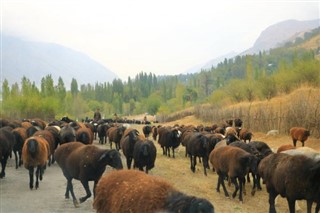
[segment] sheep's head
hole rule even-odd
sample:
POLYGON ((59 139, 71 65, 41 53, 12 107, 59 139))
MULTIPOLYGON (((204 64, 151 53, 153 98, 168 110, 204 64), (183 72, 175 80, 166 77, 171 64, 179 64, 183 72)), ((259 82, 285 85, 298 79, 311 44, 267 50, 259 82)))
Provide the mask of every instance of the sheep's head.
POLYGON ((120 153, 116 150, 106 150, 101 156, 98 161, 100 163, 103 165, 109 165, 114 168, 117 169, 123 169, 122 161, 121 158, 120 153))

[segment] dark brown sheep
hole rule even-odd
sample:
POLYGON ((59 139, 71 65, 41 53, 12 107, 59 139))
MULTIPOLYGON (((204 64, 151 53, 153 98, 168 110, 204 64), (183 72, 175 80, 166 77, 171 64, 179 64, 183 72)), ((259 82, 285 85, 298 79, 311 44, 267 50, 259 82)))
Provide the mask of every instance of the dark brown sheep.
POLYGON ((14 129, 13 128, 12 132, 15 138, 15 144, 13 147, 13 151, 15 156, 16 168, 16 169, 20 166, 22 165, 22 149, 24 142, 27 138, 27 134, 26 129, 22 127, 19 127, 14 129))
POLYGON ((108 129, 107 134, 107 135, 109 139, 110 147, 112 150, 112 142, 114 142, 116 146, 116 149, 119 150, 120 150, 120 141, 123 135, 125 130, 126 130, 126 127, 122 126, 115 126, 117 127, 112 127, 108 129))
POLYGON ((178 147, 180 144, 180 134, 181 134, 179 130, 175 128, 167 127, 161 127, 158 129, 159 137, 158 142, 163 150, 163 155, 170 157, 170 148, 172 148, 173 158, 175 158, 175 156, 174 149, 178 147))
POLYGON ((139 170, 144 171, 143 169, 145 166, 145 172, 148 173, 148 171, 154 167, 156 158, 157 151, 155 146, 153 142, 149 140, 145 139, 146 140, 139 140, 135 143, 133 151, 134 167, 134 168, 138 168, 139 170))
POLYGON ((61 144, 68 143, 68 142, 72 142, 76 141, 76 132, 74 128, 68 125, 66 125, 62 127, 60 132, 61 144))
POLYGON ((235 187, 235 190, 232 195, 233 199, 236 195, 239 189, 239 198, 240 202, 243 202, 242 194, 244 181, 245 181, 245 177, 250 169, 256 173, 257 169, 258 162, 256 157, 251 154, 247 152, 240 148, 231 146, 222 146, 224 147, 215 148, 210 154, 209 159, 214 168, 218 175, 217 192, 220 192, 220 185, 222 185, 224 192, 226 197, 230 197, 227 191, 224 183, 224 179, 228 176, 235 187))
POLYGON ((44 137, 36 136, 32 136, 25 141, 23 146, 22 153, 23 163, 25 168, 28 169, 29 173, 29 185, 30 189, 33 189, 34 185, 34 168, 36 168, 36 172, 35 173, 36 177, 35 188, 37 189, 39 186, 39 179, 42 180, 45 168, 47 163, 49 150, 49 146, 45 138, 44 137))
POLYGON ((130 169, 131 167, 132 162, 133 158, 133 152, 135 143, 136 143, 139 138, 139 131, 135 129, 132 129, 131 128, 129 132, 127 128, 125 135, 122 138, 120 142, 120 146, 123 153, 126 158, 127 168, 130 169))
POLYGON ((317 161, 304 155, 294 155, 294 156, 282 153, 276 153, 268 156, 261 161, 259 165, 258 172, 263 179, 269 194, 269 213, 276 213, 275 204, 275 197, 280 194, 280 195, 287 198, 290 213, 295 213, 295 201, 303 199, 307 201, 307 212, 311 213, 312 203, 316 202, 317 204, 315 212, 319 212, 320 202, 320 161, 317 161))
POLYGON ((135 213, 168 212, 181 212, 204 213, 214 213, 214 207, 208 200, 192 196, 189 196, 179 191, 162 178, 148 175, 143 172, 135 170, 124 170, 120 171, 112 171, 101 178, 96 188, 96 196, 94 200, 93 206, 97 213, 124 213, 131 212, 135 213))
POLYGON ((78 203, 73 191, 72 178, 80 180, 82 184, 86 191, 86 196, 80 198, 80 203, 85 202, 91 195, 91 190, 90 192, 88 181, 94 181, 93 193, 95 189, 97 183, 104 172, 106 168, 106 164, 117 169, 121 169, 123 168, 120 155, 118 151, 114 150, 107 150, 101 149, 93 145, 86 145, 80 142, 69 142, 58 147, 55 152, 54 156, 63 173, 67 180, 67 184, 65 196, 67 198, 69 198, 69 192, 71 193, 73 200, 74 206, 77 207, 78 203))
POLYGON ((301 140, 302 146, 304 146, 304 142, 307 140, 310 135, 310 131, 302 127, 292 127, 290 130, 290 134, 293 141, 293 145, 296 146, 296 142, 301 140))
POLYGON ((103 124, 99 124, 97 128, 97 132, 99 139, 99 144, 106 144, 107 140, 107 131, 111 126, 110 124, 106 123, 101 123, 103 124))
POLYGON ((81 142, 85 144, 92 144, 93 142, 93 136, 94 136, 92 131, 90 131, 92 130, 86 127, 81 127, 76 130, 76 141, 81 142))
POLYGON ((5 176, 5 169, 7 164, 7 160, 9 156, 10 156, 13 149, 14 143, 15 145, 15 140, 14 136, 12 132, 12 128, 8 126, 6 126, 1 128, 0 129, 0 158, 2 169, 0 174, 0 178, 6 177, 5 176))

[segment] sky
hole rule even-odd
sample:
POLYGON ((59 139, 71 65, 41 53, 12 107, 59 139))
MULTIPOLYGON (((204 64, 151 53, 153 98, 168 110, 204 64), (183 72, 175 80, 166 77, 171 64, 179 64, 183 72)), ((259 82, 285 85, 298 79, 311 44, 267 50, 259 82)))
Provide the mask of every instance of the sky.
POLYGON ((115 73, 123 80, 127 80, 128 76, 133 77, 141 71, 158 75, 172 75, 181 73, 197 65, 202 64, 210 60, 234 51, 239 53, 251 47, 262 31, 271 25, 288 19, 309 20, 320 18, 319 10, 320 0, 314 1, 295 1, 291 0, 281 1, 271 0, 267 1, 253 0, 255 1, 231 0, 218 1, 212 0, 163 0, 159 1, 149 0, 36 0, 1 0, 1 32, 31 40, 56 43, 86 54, 115 73))

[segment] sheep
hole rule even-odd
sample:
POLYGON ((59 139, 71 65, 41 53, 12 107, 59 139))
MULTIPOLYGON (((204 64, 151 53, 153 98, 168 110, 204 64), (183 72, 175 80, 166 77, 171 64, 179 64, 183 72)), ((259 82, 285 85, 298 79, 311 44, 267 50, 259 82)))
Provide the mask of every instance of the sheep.
POLYGON ((296 146, 296 142, 301 140, 302 146, 304 146, 304 142, 307 140, 310 135, 310 131, 304 128, 300 127, 292 127, 290 130, 290 134, 293 141, 293 145, 296 146))
POLYGON ((27 134, 26 129, 22 127, 19 127, 12 130, 12 134, 14 135, 15 140, 15 144, 13 147, 13 151, 15 156, 16 168, 16 169, 20 166, 22 165, 22 149, 24 142, 27 138, 27 134))
POLYGON ((34 169, 36 166, 36 171, 35 173, 36 177, 35 188, 38 189, 39 187, 39 179, 42 180, 44 172, 48 158, 48 152, 49 147, 47 142, 44 137, 36 136, 32 136, 27 139, 24 143, 22 150, 22 157, 24 166, 29 172, 29 188, 33 190, 34 184, 34 169))
POLYGON ((278 147, 277 152, 278 153, 288 150, 295 149, 296 147, 291 144, 283 144, 285 145, 280 145, 282 146, 278 147))
POLYGON ((69 199, 69 192, 71 193, 73 200, 74 207, 78 207, 78 202, 76 198, 73 190, 72 179, 80 180, 86 192, 86 196, 80 198, 80 203, 86 201, 91 195, 91 190, 90 192, 88 181, 94 181, 93 193, 95 189, 97 183, 104 172, 107 164, 117 169, 123 169, 121 158, 119 152, 115 150, 104 150, 99 148, 94 145, 86 145, 80 142, 69 142, 58 147, 55 152, 54 156, 63 173, 67 180, 67 185, 66 189, 65 198, 69 199))
POLYGON ((138 130, 134 129, 130 129, 132 130, 128 132, 128 130, 127 128, 125 135, 121 138, 120 142, 120 146, 122 151, 126 158, 127 168, 130 169, 131 167, 131 162, 132 164, 134 146, 137 140, 138 140, 139 134, 138 130))
POLYGON ((235 127, 240 127, 241 129, 243 122, 240 118, 236 118, 235 120, 234 118, 234 123, 235 127))
POLYGON ((290 155, 282 153, 276 153, 268 156, 261 161, 258 168, 258 172, 263 179, 269 194, 269 213, 276 213, 275 204, 275 197, 280 194, 282 197, 286 197, 288 204, 290 213, 295 213, 295 201, 303 199, 307 201, 307 212, 311 213, 312 203, 316 202, 317 204, 315 212, 319 212, 320 202, 320 161, 316 161, 304 155, 290 155))
POLYGON ((96 196, 93 203, 93 206, 97 213, 112 213, 116 212, 118 213, 137 212, 141 213, 160 212, 177 212, 208 213, 214 213, 214 207, 208 200, 184 194, 176 189, 164 179, 157 177, 148 175, 141 171, 133 170, 123 170, 119 171, 112 171, 101 178, 96 188, 96 196))
POLYGON ((123 126, 118 126, 116 127, 112 127, 108 129, 107 134, 107 135, 109 139, 110 145, 111 150, 112 148, 112 143, 113 141, 116 145, 116 149, 119 150, 120 150, 120 141, 123 135, 126 128, 123 126))
POLYGON ((76 141, 76 132, 74 128, 68 125, 67 125, 63 127, 62 126, 60 133, 61 140, 61 144, 68 143, 68 142, 72 142, 76 141))
POLYGON ((241 130, 240 128, 239 137, 239 138, 245 142, 245 144, 247 140, 250 142, 252 138, 253 134, 251 131, 246 128, 242 128, 241 130))
MULTIPOLYGON (((302 147, 296 148, 292 145, 291 144, 289 145, 294 148, 289 149, 281 149, 281 146, 277 151, 277 153, 281 153, 280 152, 291 155, 304 155, 315 160, 315 161, 319 161, 320 159, 320 153, 317 151, 311 148, 307 147, 302 147)), ((300 205, 299 207, 298 202, 296 202, 296 211, 301 210, 300 205)), ((280 196, 277 196, 275 202, 276 204, 277 202, 277 198, 280 196)))
POLYGON ((248 173, 249 169, 255 173, 257 173, 257 166, 258 162, 256 157, 251 154, 247 152, 240 148, 231 146, 225 146, 216 148, 211 152, 209 156, 210 162, 217 173, 219 177, 218 178, 217 189, 216 187, 217 192, 220 192, 220 185, 222 185, 224 192, 226 197, 230 197, 226 189, 224 182, 225 177, 228 176, 233 184, 235 185, 235 190, 232 195, 233 199, 236 195, 238 190, 240 189, 239 194, 239 198, 240 202, 243 202, 242 191, 243 186, 246 174, 248 173))
POLYGON ((97 132, 99 139, 99 144, 106 144, 107 140, 107 131, 111 126, 112 125, 105 123, 101 123, 103 124, 99 124, 97 128, 97 132))
POLYGON ((144 125, 142 129, 144 136, 145 134, 145 136, 147 139, 152 131, 152 127, 150 125, 146 125, 145 126, 144 125))
POLYGON ((76 141, 81 142, 85 144, 92 144, 93 142, 93 133, 90 128, 85 127, 81 127, 76 130, 76 141))
POLYGON ((149 140, 145 139, 147 140, 139 140, 134 144, 133 155, 134 164, 134 168, 137 168, 142 171, 145 166, 145 171, 148 175, 148 171, 154 167, 156 158, 157 151, 155 146, 153 142, 149 140))
POLYGON ((178 129, 174 128, 166 127, 162 127, 158 129, 158 130, 159 135, 158 142, 163 150, 163 155, 168 155, 166 156, 170 157, 170 148, 172 148, 173 156, 174 159, 175 157, 174 149, 178 147, 180 144, 180 136, 181 132, 178 129))
POLYGON ((36 132, 35 132, 33 136, 39 136, 45 138, 45 140, 48 144, 49 149, 48 150, 48 164, 50 167, 53 162, 54 164, 54 156, 53 156, 56 146, 55 138, 54 137, 52 133, 48 130, 40 130, 36 132))
POLYGON ((203 163, 204 173, 207 177, 206 167, 207 169, 209 167, 208 162, 208 158, 211 150, 209 150, 209 142, 208 138, 204 135, 200 133, 193 133, 195 134, 191 135, 190 139, 186 145, 186 151, 188 154, 190 158, 190 167, 192 172, 194 173, 195 171, 196 161, 196 157, 202 157, 203 159, 203 163))
POLYGON ((279 135, 279 130, 271 130, 269 131, 268 131, 266 135, 269 136, 274 136, 279 135))
POLYGON ((8 157, 10 156, 14 146, 15 140, 14 136, 12 132, 12 128, 8 126, 6 126, 1 128, 0 129, 0 158, 2 169, 1 168, 0 178, 4 178, 5 176, 5 171, 8 157))

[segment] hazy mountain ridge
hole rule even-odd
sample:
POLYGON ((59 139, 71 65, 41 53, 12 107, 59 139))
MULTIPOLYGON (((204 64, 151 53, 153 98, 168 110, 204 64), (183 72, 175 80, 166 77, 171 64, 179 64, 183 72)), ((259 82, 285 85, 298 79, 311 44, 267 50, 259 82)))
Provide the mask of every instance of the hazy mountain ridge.
POLYGON ((56 83, 60 75, 68 88, 71 83, 72 78, 76 79, 79 85, 88 83, 93 84, 97 82, 111 82, 118 77, 117 75, 99 63, 95 61, 88 56, 84 54, 58 44, 29 41, 10 36, 4 35, 2 37, 2 79, 7 79, 11 85, 16 82, 19 83, 24 75, 32 82, 34 82, 39 85, 42 77, 51 74, 51 75, 56 83))
POLYGON ((260 51, 267 50, 274 48, 283 46, 286 42, 294 40, 297 36, 301 35, 302 32, 306 32, 311 30, 320 26, 320 18, 315 20, 300 21, 296 20, 288 20, 281 22, 275 24, 268 27, 263 31, 262 31, 260 35, 257 39, 252 47, 244 51, 240 55, 252 54, 257 53, 260 51))
MULTIPOLYGON (((268 51, 269 49, 283 46, 286 42, 290 41, 294 41, 294 39, 298 37, 302 37, 304 33, 320 26, 320 19, 314 20, 301 21, 295 20, 286 20, 272 25, 263 30, 260 35, 257 39, 252 47, 246 50, 238 55, 254 54, 264 50, 268 51)), ((210 60, 202 65, 198 65, 193 67, 184 72, 184 74, 200 72, 203 68, 207 70, 215 66, 221 62, 223 62, 225 58, 229 59, 234 57, 239 54, 232 52, 210 60)))

